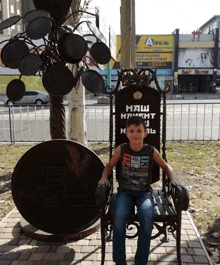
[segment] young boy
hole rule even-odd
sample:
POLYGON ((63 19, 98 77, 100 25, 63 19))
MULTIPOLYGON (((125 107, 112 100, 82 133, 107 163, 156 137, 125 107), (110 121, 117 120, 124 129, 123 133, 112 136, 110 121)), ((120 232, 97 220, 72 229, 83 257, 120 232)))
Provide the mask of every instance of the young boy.
POLYGON ((110 185, 109 179, 107 178, 120 159, 121 165, 118 193, 115 201, 113 217, 113 261, 119 265, 126 265, 125 237, 126 233, 126 222, 129 217, 134 202, 136 204, 140 225, 137 247, 135 258, 135 265, 146 265, 148 262, 152 228, 153 228, 154 212, 154 204, 152 196, 152 189, 150 185, 151 181, 151 177, 152 161, 154 160, 167 174, 170 179, 170 185, 176 185, 175 179, 175 175, 172 168, 164 161, 157 150, 152 146, 142 143, 147 134, 145 123, 139 116, 133 116, 126 121, 126 135, 130 143, 123 144, 117 147, 110 161, 106 166, 103 172, 102 177, 98 183, 101 185, 110 185))

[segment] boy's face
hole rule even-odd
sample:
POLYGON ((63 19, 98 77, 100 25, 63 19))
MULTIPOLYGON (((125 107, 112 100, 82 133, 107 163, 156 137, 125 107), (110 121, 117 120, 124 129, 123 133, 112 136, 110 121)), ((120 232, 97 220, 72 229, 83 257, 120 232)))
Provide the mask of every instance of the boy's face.
POLYGON ((138 125, 134 125, 136 124, 132 125, 131 125, 126 128, 126 135, 131 143, 136 144, 141 144, 143 143, 143 139, 147 136, 147 131, 145 130, 143 125, 142 124, 138 125))

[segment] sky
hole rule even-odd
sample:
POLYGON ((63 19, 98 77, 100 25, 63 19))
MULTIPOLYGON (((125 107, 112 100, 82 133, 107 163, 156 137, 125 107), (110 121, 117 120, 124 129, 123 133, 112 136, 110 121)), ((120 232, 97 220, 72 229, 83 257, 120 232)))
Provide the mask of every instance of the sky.
MULTIPOLYGON (((179 28, 181 34, 191 34, 192 32, 200 27, 215 15, 220 15, 220 1, 218 0, 169 0, 135 0, 135 11, 136 17, 135 21, 136 27, 136 35, 171 34, 175 29, 179 28)), ((100 18, 104 20, 105 24, 113 29, 116 35, 120 35, 120 10, 121 0, 91 0, 89 7, 99 7, 100 13, 100 18)))

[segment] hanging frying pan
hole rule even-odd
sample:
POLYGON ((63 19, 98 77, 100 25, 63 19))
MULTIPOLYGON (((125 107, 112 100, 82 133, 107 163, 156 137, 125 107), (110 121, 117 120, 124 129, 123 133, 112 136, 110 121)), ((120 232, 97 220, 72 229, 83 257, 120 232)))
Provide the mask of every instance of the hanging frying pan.
POLYGON ((97 42, 93 44, 90 50, 90 52, 93 58, 97 63, 102 64, 106 64, 110 61, 111 57, 111 53, 109 47, 108 49, 107 45, 102 42, 97 42))
POLYGON ((50 14, 50 15, 55 21, 57 27, 61 26, 64 22, 69 10, 71 6, 72 0, 33 0, 36 10, 37 9, 47 10, 50 14))
POLYGON ((6 29, 6 28, 10 27, 18 22, 21 18, 21 16, 17 15, 12 17, 11 17, 5 20, 0 23, 0 30, 6 29))
POLYGON ((26 32, 27 32, 27 36, 31 39, 35 40, 40 39, 46 36, 52 28, 52 22, 51 18, 47 17, 39 17, 35 19, 28 25, 26 32))
POLYGON ((25 55, 29 54, 29 49, 27 45, 23 41, 19 40, 11 40, 13 41, 9 41, 3 48, 1 52, 1 58, 2 62, 5 66, 13 69, 17 69, 22 59, 25 55))
POLYGON ((87 70, 82 74, 81 79, 84 86, 89 92, 94 93, 100 92, 104 90, 105 86, 103 79, 99 73, 93 70, 87 70))
POLYGON ((75 80, 71 71, 66 67, 62 65, 53 65, 55 66, 50 66, 45 72, 43 75, 43 79, 42 80, 44 88, 52 95, 65 95, 69 93, 72 89, 75 84, 75 80))
POLYGON ((37 55, 32 53, 23 57, 19 65, 18 69, 22 75, 30 76, 31 75, 35 75, 40 68, 41 66, 41 58, 37 55))
POLYGON ((9 83, 6 89, 6 94, 9 100, 10 101, 14 102, 18 101, 22 99, 25 93, 25 84, 19 79, 15 79, 10 82, 9 83))
POLYGON ((106 43, 106 40, 104 36, 97 27, 93 25, 90 21, 86 21, 87 24, 90 30, 96 38, 100 41, 104 43, 106 43))
POLYGON ((59 38, 58 45, 58 50, 61 56, 66 62, 74 64, 79 63, 82 59, 83 58, 77 59, 75 59, 69 56, 66 52, 65 46, 64 45, 65 39, 68 34, 71 34, 69 33, 63 33, 61 37, 59 38))
POLYGON ((51 14, 47 11, 45 10, 41 10, 37 9, 39 10, 34 10, 27 12, 29 13, 24 14, 26 15, 22 18, 26 20, 26 22, 30 23, 32 21, 37 18, 44 17, 49 17, 50 15, 51 14))

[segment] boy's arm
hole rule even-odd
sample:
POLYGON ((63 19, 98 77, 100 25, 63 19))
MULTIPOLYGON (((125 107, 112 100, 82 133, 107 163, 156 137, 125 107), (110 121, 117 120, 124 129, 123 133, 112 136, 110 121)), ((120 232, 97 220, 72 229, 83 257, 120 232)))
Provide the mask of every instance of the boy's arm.
POLYGON ((115 151, 114 154, 109 162, 104 169, 103 174, 102 172, 102 177, 98 183, 100 185, 108 185, 110 188, 110 183, 108 179, 108 177, 110 174, 113 168, 115 167, 119 160, 121 156, 121 150, 120 146, 118 146, 115 151))
POLYGON ((173 185, 177 185, 176 181, 175 177, 176 178, 175 174, 171 166, 167 163, 165 161, 160 155, 158 151, 155 149, 154 148, 153 157, 154 161, 165 171, 170 179, 170 188, 173 185))

